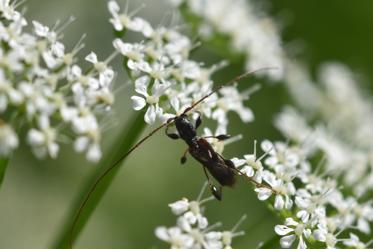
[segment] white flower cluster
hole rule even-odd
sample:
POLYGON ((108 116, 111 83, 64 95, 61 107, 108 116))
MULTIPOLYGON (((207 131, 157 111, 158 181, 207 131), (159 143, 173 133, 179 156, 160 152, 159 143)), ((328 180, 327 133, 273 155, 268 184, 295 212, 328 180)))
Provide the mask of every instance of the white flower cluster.
POLYGON ((155 233, 158 238, 169 244, 171 249, 230 249, 232 248, 231 244, 234 237, 244 235, 244 232, 236 232, 239 226, 246 217, 244 215, 235 226, 230 231, 212 231, 223 224, 217 223, 213 225, 209 226, 207 218, 204 215, 204 208, 201 206, 206 202, 215 199, 212 197, 202 200, 200 200, 207 185, 206 183, 196 201, 190 201, 185 198, 170 204, 171 211, 177 216, 177 225, 169 228, 162 226, 156 228, 155 233))
POLYGON ((373 138, 373 114, 372 99, 358 89, 358 85, 352 73, 346 66, 335 63, 329 63, 322 66, 320 70, 320 85, 314 84, 305 70, 291 63, 287 75, 287 82, 289 89, 297 103, 298 109, 288 107, 278 116, 276 124, 289 138, 296 141, 309 140, 310 150, 320 150, 324 152, 328 162, 326 166, 328 171, 332 171, 337 175, 341 177, 344 185, 351 187, 355 195, 360 197, 370 193, 373 189, 373 146, 371 142, 373 138), (305 138, 310 135, 310 139, 305 138))
MULTIPOLYGON (((213 87, 212 74, 226 63, 206 68, 189 58, 193 45, 189 38, 181 34, 174 29, 165 27, 153 28, 148 22, 141 18, 132 16, 135 14, 127 14, 127 9, 122 13, 116 1, 109 1, 108 7, 112 16, 111 21, 116 31, 121 32, 129 30, 143 34, 144 39, 137 43, 127 43, 118 38, 113 41, 114 46, 124 57, 126 69, 134 83, 137 95, 132 96, 134 110, 145 110, 145 122, 151 124, 158 119, 163 122, 169 118, 182 113, 187 108, 204 96, 212 91, 213 87)), ((253 120, 252 110, 244 106, 243 102, 249 98, 251 90, 241 94, 234 86, 228 86, 210 97, 195 108, 195 112, 199 112, 206 117, 217 121, 219 131, 225 131, 228 123, 227 114, 230 110, 236 112, 245 123, 253 120)))
POLYGON ((244 55, 246 60, 246 68, 249 70, 254 70, 258 68, 272 66, 278 67, 278 70, 269 71, 263 72, 275 80, 280 80, 283 76, 284 61, 283 60, 284 54, 278 29, 273 21, 252 4, 245 0, 206 0, 202 1, 198 0, 168 0, 173 4, 182 8, 187 8, 187 12, 191 13, 201 19, 201 23, 198 23, 199 33, 205 39, 215 39, 214 37, 217 33, 228 37, 232 49, 237 53, 244 55))
POLYGON ((83 69, 76 63, 76 55, 83 45, 79 42, 71 52, 66 52, 65 46, 59 41, 66 24, 52 29, 36 21, 32 21, 33 32, 24 31, 28 23, 21 13, 15 10, 15 6, 7 0, 0 0, 0 152, 0 156, 7 156, 16 149, 23 139, 21 134, 26 134, 24 138, 38 157, 49 156, 53 158, 57 157, 60 142, 73 140, 76 152, 86 152, 87 160, 96 161, 101 157, 100 141, 102 137, 97 117, 105 112, 112 105, 114 97, 111 91, 111 83, 115 73, 107 66, 107 62, 98 61, 96 54, 92 52, 85 59, 92 64, 88 73, 83 73, 83 69))
POLYGON ((345 194, 343 189, 338 188, 338 182, 328 175, 327 166, 328 162, 313 168, 311 162, 315 156, 314 151, 310 150, 305 146, 289 145, 282 142, 272 143, 268 141, 262 141, 261 146, 265 154, 257 159, 255 143, 253 154, 245 155, 243 159, 236 158, 232 159, 236 166, 251 179, 270 187, 263 187, 256 185, 255 190, 258 194, 258 200, 267 201, 273 206, 274 212, 278 212, 285 221, 284 225, 277 225, 275 229, 276 233, 281 236, 280 243, 282 248, 290 248, 296 240, 299 249, 311 248, 316 243, 323 243, 327 249, 345 248, 343 244, 352 248, 367 248, 371 241, 364 243, 358 240, 358 236, 352 233, 350 238, 343 237, 341 233, 356 230, 357 234, 371 234, 370 225, 373 221, 373 203, 369 201, 362 201, 349 194, 345 194), (366 247, 358 247, 353 245, 363 245, 366 247))

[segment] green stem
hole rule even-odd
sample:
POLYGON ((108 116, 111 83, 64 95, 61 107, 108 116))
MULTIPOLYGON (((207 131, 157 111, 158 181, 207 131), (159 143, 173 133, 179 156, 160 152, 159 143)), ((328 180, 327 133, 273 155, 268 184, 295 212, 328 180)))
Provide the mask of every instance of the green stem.
POLYGON ((0 157, 0 186, 1 186, 3 181, 6 169, 9 162, 9 158, 4 158, 0 157))
POLYGON ((121 166, 116 167, 107 175, 102 180, 90 197, 80 215, 73 232, 71 231, 73 222, 79 209, 93 185, 105 169, 109 167, 119 158, 133 146, 144 129, 145 127, 145 123, 143 119, 143 113, 137 113, 132 119, 129 126, 129 129, 123 129, 121 134, 118 137, 110 151, 113 152, 102 159, 96 171, 91 174, 88 178, 82 189, 73 203, 67 215, 65 220, 52 248, 69 248, 70 242, 74 242, 77 238, 89 219, 102 198, 113 181, 114 178, 117 174, 121 166))

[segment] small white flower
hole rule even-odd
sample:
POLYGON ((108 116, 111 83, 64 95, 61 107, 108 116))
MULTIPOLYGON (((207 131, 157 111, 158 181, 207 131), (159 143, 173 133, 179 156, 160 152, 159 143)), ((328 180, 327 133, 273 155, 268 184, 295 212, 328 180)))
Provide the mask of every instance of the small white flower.
POLYGON ((307 238, 311 235, 311 231, 308 227, 307 229, 307 224, 301 223, 296 221, 291 218, 287 218, 285 222, 285 225, 276 225, 275 227, 275 231, 278 235, 283 236, 280 240, 281 247, 284 248, 290 248, 293 243, 297 238, 299 241, 297 249, 306 249, 307 247, 305 240, 305 238, 307 238))
POLYGON ((120 9, 120 8, 116 1, 112 0, 108 2, 108 9, 112 16, 112 18, 110 18, 110 21, 113 25, 115 30, 120 31, 127 29, 137 32, 142 32, 142 33, 145 37, 149 37, 152 35, 153 29, 149 23, 143 19, 137 17, 133 18, 137 11, 127 14, 128 9, 126 9, 124 13, 119 13, 120 9))
POLYGON ((52 158, 56 158, 59 150, 59 146, 56 141, 57 132, 49 124, 49 117, 41 117, 41 121, 39 125, 39 129, 32 128, 28 131, 27 138, 29 144, 31 145, 33 150, 37 156, 42 158, 48 155, 52 158))
POLYGON ((177 249, 186 248, 184 249, 192 248, 193 243, 193 239, 190 235, 186 234, 185 235, 179 227, 172 227, 167 229, 166 227, 157 227, 155 231, 156 236, 160 239, 170 244, 172 249, 177 249))
POLYGON ((113 45, 116 50, 123 55, 128 58, 127 64, 128 68, 135 71, 145 67, 145 65, 149 65, 148 64, 144 59, 144 45, 135 43, 136 44, 129 43, 125 43, 120 39, 118 38, 113 41, 113 45))
POLYGON ((352 233, 350 233, 350 238, 348 239, 343 240, 343 244, 349 247, 357 249, 368 249, 369 247, 373 242, 373 240, 371 240, 367 243, 365 243, 361 242, 358 236, 352 233))
POLYGON ((103 87, 108 87, 114 77, 114 71, 106 65, 106 62, 98 61, 97 56, 94 52, 91 52, 91 53, 87 55, 85 59, 93 64, 95 68, 99 74, 99 78, 100 86, 103 87))
POLYGON ((257 143, 255 139, 254 144, 254 153, 252 154, 243 155, 244 159, 233 158, 232 161, 235 165, 237 167, 244 166, 239 170, 244 173, 249 177, 253 177, 256 182, 261 183, 262 181, 263 176, 264 168, 261 161, 268 153, 268 151, 264 154, 258 158, 257 159, 257 154, 256 145, 257 143))
POLYGON ((318 230, 317 228, 314 232, 314 236, 316 240, 320 241, 325 243, 327 247, 325 248, 330 249, 337 249, 336 246, 336 245, 338 242, 337 235, 332 232, 328 231, 328 229, 325 222, 322 222, 318 224, 318 230))
POLYGON ((284 183, 281 179, 277 179, 275 175, 269 171, 265 171, 264 173, 263 180, 269 184, 272 190, 272 192, 276 192, 274 207, 277 209, 289 209, 293 206, 293 202, 291 198, 295 193, 295 188, 292 182, 288 183, 284 183))
POLYGON ((151 94, 152 95, 148 94, 148 88, 150 80, 149 76, 143 76, 136 80, 135 85, 135 91, 143 96, 143 97, 136 96, 132 96, 131 98, 133 102, 133 108, 136 110, 140 110, 144 108, 147 104, 149 105, 144 117, 145 123, 151 124, 155 122, 156 118, 160 116, 164 112, 159 106, 159 102, 160 98, 165 92, 169 86, 168 82, 162 84, 157 81, 155 81, 152 87, 151 94))
POLYGON ((297 216, 299 218, 304 222, 306 222, 310 221, 311 223, 316 222, 318 222, 320 218, 325 218, 326 214, 325 207, 324 205, 327 201, 328 191, 320 195, 312 195, 307 191, 304 189, 298 189, 296 194, 295 201, 296 205, 302 210, 298 211, 297 216))
POLYGON ((19 140, 17 135, 14 131, 11 126, 6 124, 0 119, 0 156, 6 156, 10 154, 11 152, 17 148, 19 144, 19 140))
POLYGON ((174 214, 177 215, 181 215, 181 214, 186 212, 189 208, 189 203, 188 199, 184 198, 183 199, 170 204, 169 205, 169 206, 174 214))
POLYGON ((230 86, 226 86, 218 92, 223 95, 217 102, 217 107, 212 114, 213 119, 216 119, 220 123, 227 119, 226 116, 228 111, 233 111, 237 113, 240 117, 243 122, 249 122, 254 120, 254 116, 250 108, 244 106, 243 103, 244 100, 248 99, 248 95, 246 96, 239 93, 236 87, 230 86))
POLYGON ((40 36, 41 37, 47 37, 47 36, 49 32, 49 27, 45 26, 38 22, 34 20, 35 21, 32 21, 36 35, 40 36))
POLYGON ((273 167, 273 168, 278 165, 282 165, 286 167, 290 167, 293 168, 298 165, 300 161, 299 156, 290 149, 286 144, 281 142, 277 142, 274 144, 268 140, 264 140, 261 145, 263 150, 265 151, 269 151, 269 157, 266 158, 265 163, 269 166, 273 167))

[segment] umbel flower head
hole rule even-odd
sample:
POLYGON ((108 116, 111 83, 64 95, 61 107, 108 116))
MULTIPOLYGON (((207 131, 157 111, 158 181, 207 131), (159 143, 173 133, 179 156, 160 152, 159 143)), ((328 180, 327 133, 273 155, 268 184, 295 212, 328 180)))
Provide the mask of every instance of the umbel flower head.
MULTIPOLYGON (((142 18, 134 16, 134 13, 128 13, 128 10, 121 11, 119 5, 114 1, 108 1, 108 7, 112 17, 110 21, 117 32, 130 31, 139 33, 144 37, 140 42, 130 43, 118 38, 113 41, 113 46, 123 56, 126 69, 135 86, 136 94, 132 96, 133 110, 145 112, 144 119, 146 123, 152 124, 157 120, 163 122, 170 118, 180 114, 188 107, 212 91, 213 87, 212 74, 226 64, 226 61, 210 67, 205 67, 200 63, 192 60, 189 56, 194 46, 191 40, 186 36, 178 32, 176 28, 159 27, 155 28, 142 18)), ((254 118, 251 108, 245 107, 244 103, 256 87, 241 94, 234 85, 222 89, 208 98, 193 110, 200 113, 205 117, 217 121, 217 130, 225 132, 228 124, 227 112, 236 112, 244 122, 251 122, 254 118)))
POLYGON ((244 55, 246 59, 246 68, 251 71, 262 67, 275 66, 279 68, 278 70, 268 71, 263 71, 262 74, 265 74, 273 80, 278 80, 283 78, 285 64, 284 60, 285 52, 283 51, 281 39, 278 28, 273 20, 267 16, 252 1, 240 0, 206 0, 202 1, 190 0, 168 0, 172 5, 182 8, 187 8, 189 15, 194 15, 193 22, 198 22, 198 34, 204 39, 209 40, 218 34, 228 37, 230 42, 229 47, 232 53, 238 53, 244 55))
POLYGON ((157 227, 155 231, 156 236, 163 241, 169 244, 172 249, 192 249, 196 248, 205 249, 232 249, 232 241, 235 237, 244 235, 244 231, 237 232, 237 230, 240 225, 246 218, 244 215, 231 230, 223 231, 213 231, 218 227, 223 225, 219 222, 209 226, 208 220, 204 213, 204 208, 202 205, 209 201, 214 200, 214 197, 210 197, 205 199, 201 199, 208 184, 206 183, 203 187, 196 201, 190 201, 185 198, 170 204, 169 205, 173 214, 177 216, 176 225, 168 228, 164 226, 157 227))
POLYGON ((99 160, 101 156, 100 142, 101 138, 101 131, 98 117, 108 111, 113 102, 114 97, 110 87, 115 73, 107 65, 109 60, 99 61, 95 53, 91 52, 86 58, 87 62, 91 63, 91 68, 87 73, 83 73, 83 69, 78 65, 76 55, 83 46, 80 41, 69 53, 60 39, 64 26, 51 29, 36 21, 29 22, 15 8, 8 0, 0 0, 0 153, 0 157, 7 157, 23 142, 28 143, 36 156, 56 158, 62 141, 72 141, 77 152, 85 152, 88 160, 95 161, 99 160), (21 132, 26 134, 25 138, 20 137, 21 132))

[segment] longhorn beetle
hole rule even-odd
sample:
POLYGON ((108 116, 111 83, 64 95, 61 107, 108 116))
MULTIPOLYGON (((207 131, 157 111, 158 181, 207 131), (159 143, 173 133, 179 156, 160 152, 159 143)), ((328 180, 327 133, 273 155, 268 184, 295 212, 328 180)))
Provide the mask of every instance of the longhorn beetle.
MULTIPOLYGON (((198 137, 196 131, 201 123, 201 115, 198 116, 195 124, 192 124, 187 114, 206 99, 224 87, 231 85, 259 71, 276 69, 272 67, 267 67, 244 73, 238 76, 224 84, 216 88, 184 110, 182 114, 169 119, 164 123, 153 130, 119 158, 108 168, 100 175, 89 190, 84 200, 79 208, 75 217, 71 228, 70 245, 72 249, 72 239, 74 230, 80 215, 83 209, 100 182, 102 181, 104 177, 120 164, 120 162, 128 156, 144 142, 158 131, 164 127, 166 127, 165 132, 167 136, 173 139, 182 139, 187 143, 188 147, 181 159, 181 163, 185 163, 187 151, 196 159, 196 160, 202 164, 204 172, 207 178, 211 193, 213 194, 216 199, 221 200, 222 196, 222 186, 233 186, 236 180, 236 175, 241 175, 245 177, 257 187, 272 189, 266 185, 255 181, 235 167, 232 161, 226 159, 218 153, 217 153, 206 139, 207 137, 198 137), (178 134, 174 133, 168 133, 168 129, 174 122, 178 134), (216 187, 210 180, 209 175, 206 170, 216 179, 220 186, 216 187)), ((220 140, 224 140, 230 137, 227 135, 220 135, 216 136, 210 136, 220 140)))

